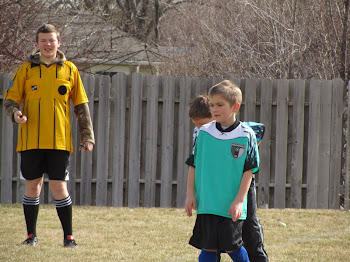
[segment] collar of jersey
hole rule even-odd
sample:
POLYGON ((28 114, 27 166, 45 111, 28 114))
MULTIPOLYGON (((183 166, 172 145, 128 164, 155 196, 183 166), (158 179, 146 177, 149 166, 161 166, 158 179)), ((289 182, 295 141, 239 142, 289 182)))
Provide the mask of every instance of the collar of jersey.
POLYGON ((225 129, 223 129, 220 123, 216 122, 216 128, 221 132, 230 132, 236 128, 240 123, 240 122, 237 118, 235 122, 233 125, 232 125, 225 129))

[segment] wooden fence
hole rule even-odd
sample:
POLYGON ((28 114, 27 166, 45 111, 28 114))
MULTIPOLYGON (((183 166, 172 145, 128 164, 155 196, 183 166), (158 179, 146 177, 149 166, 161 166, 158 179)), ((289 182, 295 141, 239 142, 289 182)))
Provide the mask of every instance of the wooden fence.
MULTIPOLYGON (((222 79, 153 76, 136 73, 130 76, 123 74, 117 74, 112 77, 101 75, 83 75, 82 78, 90 101, 89 105, 95 130, 96 144, 92 153, 87 154, 76 151, 71 155, 69 167, 70 177, 68 185, 74 205, 120 206, 137 207, 183 207, 186 193, 187 167, 184 163, 191 149, 193 125, 188 116, 189 103, 196 95, 206 93, 211 86, 217 83, 222 79)), ((348 153, 343 146, 343 121, 348 109, 344 103, 344 94, 345 84, 341 79, 329 80, 280 80, 232 79, 242 90, 244 99, 239 115, 239 120, 263 122, 266 127, 266 133, 260 146, 261 168, 256 178, 258 207, 275 208, 327 208, 338 209, 344 200, 344 194, 349 196, 349 157, 342 161, 342 154, 348 153)), ((1 141, 1 203, 21 203, 24 190, 24 182, 20 178, 19 157, 15 150, 17 135, 17 128, 3 112, 3 95, 0 97, 1 141)), ((43 204, 53 202, 46 177, 40 199, 43 204)), ((0 95, 4 94, 11 78, 10 74, 0 74, 0 95)), ((78 145, 77 123, 73 116, 72 125, 75 149, 78 145)), ((349 198, 345 197, 347 207, 349 198)))

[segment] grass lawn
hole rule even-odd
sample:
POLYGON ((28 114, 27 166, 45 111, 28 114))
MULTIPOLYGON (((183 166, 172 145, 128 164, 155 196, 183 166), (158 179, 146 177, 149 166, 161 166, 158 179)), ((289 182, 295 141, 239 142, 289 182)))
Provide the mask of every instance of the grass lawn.
MULTIPOLYGON (((59 220, 54 205, 40 205, 37 232, 40 243, 35 247, 22 246, 21 242, 26 238, 25 224, 21 205, 0 205, 0 261, 141 261, 198 261, 199 251, 187 244, 195 221, 195 216, 188 218, 183 209, 145 208, 130 209, 126 208, 96 207, 89 207, 73 206, 73 226, 75 239, 79 245, 79 249, 63 249, 63 235, 59 220)), ((272 262, 293 261, 322 261, 343 262, 350 261, 350 212, 337 210, 258 209, 258 214, 265 233, 265 248, 272 262)), ((225 253, 220 261, 231 261, 225 253)))

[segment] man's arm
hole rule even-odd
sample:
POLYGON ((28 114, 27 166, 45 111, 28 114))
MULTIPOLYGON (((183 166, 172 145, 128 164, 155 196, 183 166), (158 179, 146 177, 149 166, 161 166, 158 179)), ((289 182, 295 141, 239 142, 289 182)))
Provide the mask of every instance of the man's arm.
POLYGON ((243 173, 243 175, 240 186, 239 191, 235 199, 232 203, 229 210, 229 215, 232 215, 232 219, 235 223, 241 216, 243 211, 243 203, 245 198, 247 194, 251 183, 252 177, 252 169, 243 173))

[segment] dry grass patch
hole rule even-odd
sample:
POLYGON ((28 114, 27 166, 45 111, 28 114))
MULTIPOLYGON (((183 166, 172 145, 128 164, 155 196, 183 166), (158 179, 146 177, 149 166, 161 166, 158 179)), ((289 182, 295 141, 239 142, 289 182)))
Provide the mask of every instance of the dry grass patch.
MULTIPOLYGON (((20 244, 26 237, 25 224, 21 205, 0 205, 0 235, 2 240, 0 244, 0 261, 170 261, 197 261, 199 251, 187 244, 193 228, 195 217, 188 218, 183 209, 143 208, 132 209, 126 208, 98 207, 86 207, 74 206, 73 211, 73 221, 74 235, 79 245, 79 249, 64 249, 62 241, 63 235, 54 205, 42 205, 40 208, 37 229, 39 245, 35 247, 27 247, 20 244)), ((334 210, 301 210, 289 209, 279 210, 275 209, 265 210, 258 209, 258 214, 264 229, 265 237, 265 247, 272 261, 349 261, 350 253, 350 212, 334 210)), ((222 262, 231 261, 227 255, 223 255, 222 262)))

